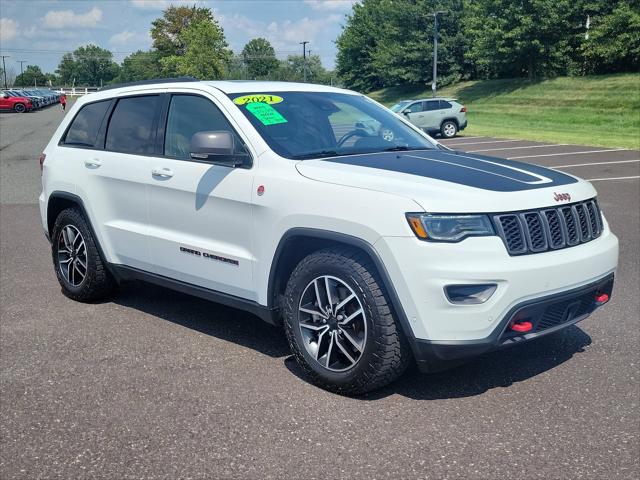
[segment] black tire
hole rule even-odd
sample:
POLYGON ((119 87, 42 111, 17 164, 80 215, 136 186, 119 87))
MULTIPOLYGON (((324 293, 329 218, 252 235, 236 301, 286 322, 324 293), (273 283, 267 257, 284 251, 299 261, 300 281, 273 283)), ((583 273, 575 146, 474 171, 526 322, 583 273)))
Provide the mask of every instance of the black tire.
POLYGON ((443 138, 452 138, 456 136, 458 132, 458 127, 457 123, 451 120, 446 120, 448 121, 443 122, 441 126, 440 132, 443 138))
POLYGON ((405 371, 411 360, 410 347, 399 325, 394 318, 391 306, 375 268, 367 256, 358 250, 339 247, 317 251, 304 258, 296 267, 289 279, 285 293, 284 310, 284 327, 291 350, 299 365, 312 382, 324 389, 342 394, 357 395, 383 387, 396 379, 405 371), (301 331, 299 307, 302 295, 309 284, 316 278, 325 275, 336 277, 346 284, 357 297, 366 315, 366 333, 363 350, 356 364, 343 371, 333 371, 320 364, 306 349, 301 331))
POLYGON ((16 103, 14 106, 14 109, 16 113, 23 113, 26 111, 26 107, 24 104, 20 103, 16 103))
MULTIPOLYGON (((75 208, 70 208, 62 211, 56 219, 51 236, 52 258, 56 275, 65 296, 80 302, 93 302, 104 298, 112 294, 116 287, 116 283, 107 269, 97 247, 96 242, 86 220, 81 212, 75 208), (85 260, 86 269, 79 268, 78 272, 72 271, 81 275, 81 269, 85 272, 84 278, 78 283, 74 285, 69 279, 65 278, 60 261, 60 251, 64 249, 64 237, 62 231, 68 227, 76 230, 81 236, 80 241, 84 241, 85 256, 81 257, 85 260)), ((64 252, 63 255, 71 256, 64 252)))

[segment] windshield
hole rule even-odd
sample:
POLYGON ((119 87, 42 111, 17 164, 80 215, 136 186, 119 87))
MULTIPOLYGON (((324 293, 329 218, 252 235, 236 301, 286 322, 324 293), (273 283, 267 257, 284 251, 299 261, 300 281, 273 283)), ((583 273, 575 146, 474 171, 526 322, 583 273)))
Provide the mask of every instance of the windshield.
POLYGON ((400 112, 405 107, 412 101, 410 100, 406 101, 402 101, 394 105, 389 109, 396 113, 400 112))
POLYGON ((240 93, 228 95, 248 119, 271 148, 281 156, 293 159, 315 158, 386 151, 435 149, 435 145, 403 122, 395 115, 364 96, 338 93, 318 92, 277 92, 273 93, 240 93))

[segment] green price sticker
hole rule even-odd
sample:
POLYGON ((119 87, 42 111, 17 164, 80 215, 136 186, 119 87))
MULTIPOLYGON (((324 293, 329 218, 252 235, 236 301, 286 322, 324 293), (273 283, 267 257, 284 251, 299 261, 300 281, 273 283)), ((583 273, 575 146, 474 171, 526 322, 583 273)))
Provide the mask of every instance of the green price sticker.
POLYGON ((268 125, 279 124, 288 122, 277 110, 267 103, 254 102, 246 104, 247 110, 251 113, 264 125, 268 125))

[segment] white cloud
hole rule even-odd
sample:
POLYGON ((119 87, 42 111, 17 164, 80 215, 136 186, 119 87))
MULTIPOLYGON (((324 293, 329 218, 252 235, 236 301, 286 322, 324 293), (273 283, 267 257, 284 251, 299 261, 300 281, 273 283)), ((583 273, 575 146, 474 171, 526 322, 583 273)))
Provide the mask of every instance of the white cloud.
POLYGON ((7 18, 0 18, 0 41, 6 41, 11 40, 17 36, 19 23, 17 21, 7 18))
POLYGON ((115 34, 110 37, 109 43, 113 45, 117 45, 119 46, 127 44, 132 38, 136 37, 136 33, 125 30, 121 32, 115 34))
POLYGON ((102 19, 102 10, 97 7, 93 7, 91 10, 83 14, 77 14, 71 10, 66 10, 48 11, 44 17, 44 22, 47 27, 53 29, 69 29, 95 27, 102 19))
POLYGON ((135 7, 140 9, 157 10, 164 9, 171 5, 171 0, 131 0, 131 4, 135 7))
POLYGON ((228 37, 239 37, 230 33, 238 32, 244 40, 243 44, 231 45, 237 50, 243 48, 244 44, 252 38, 263 37, 270 41, 279 57, 284 57, 288 54, 294 53, 301 49, 299 42, 305 40, 311 42, 310 48, 315 51, 322 50, 315 42, 331 23, 337 23, 343 19, 342 14, 331 14, 324 18, 312 19, 305 17, 296 21, 287 20, 281 21, 273 21, 269 23, 257 20, 238 14, 230 16, 223 15, 219 17, 225 33, 229 32, 228 37))
POLYGON ((211 6, 206 4, 203 0, 130 0, 132 6, 139 9, 150 10, 163 10, 172 5, 176 5, 185 4, 189 6, 197 5, 206 6, 211 6))
POLYGON ((314 10, 349 10, 358 0, 304 0, 304 3, 310 6, 314 10))

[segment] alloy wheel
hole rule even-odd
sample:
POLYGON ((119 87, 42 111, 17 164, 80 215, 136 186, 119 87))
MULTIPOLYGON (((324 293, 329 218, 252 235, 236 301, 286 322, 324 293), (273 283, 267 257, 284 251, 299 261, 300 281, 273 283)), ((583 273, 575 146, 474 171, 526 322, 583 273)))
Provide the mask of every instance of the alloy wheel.
POLYGON ((365 312, 359 298, 350 286, 337 277, 325 275, 317 277, 308 284, 304 290, 299 303, 298 316, 299 327, 306 350, 317 363, 326 369, 337 372, 349 370, 357 364, 363 354, 367 338, 367 321, 365 312))
POLYGON ((58 265, 63 278, 71 285, 76 287, 82 284, 87 274, 87 254, 85 241, 78 229, 72 225, 67 225, 61 229, 58 240, 58 265))

